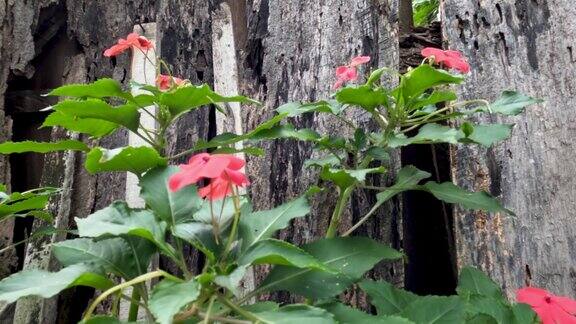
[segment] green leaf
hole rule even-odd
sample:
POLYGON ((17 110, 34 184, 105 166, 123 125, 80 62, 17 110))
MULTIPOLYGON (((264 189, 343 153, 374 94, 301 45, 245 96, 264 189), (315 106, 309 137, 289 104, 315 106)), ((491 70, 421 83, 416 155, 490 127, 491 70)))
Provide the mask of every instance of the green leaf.
POLYGON ((293 139, 303 141, 314 141, 319 140, 321 136, 313 130, 305 128, 296 130, 293 125, 290 124, 278 125, 268 129, 264 129, 249 136, 250 141, 257 141, 279 139, 293 139))
POLYGON ((456 289, 459 295, 463 296, 470 295, 478 295, 498 299, 502 299, 504 298, 500 287, 495 283, 484 273, 472 267, 464 267, 460 272, 458 283, 458 287, 456 289))
POLYGON ((212 225, 198 222, 191 222, 189 223, 176 224, 173 229, 172 234, 186 241, 205 254, 208 259, 213 262, 216 261, 216 255, 221 251, 221 246, 217 244, 214 238, 214 231, 212 225))
POLYGON ((472 125, 473 129, 472 133, 468 135, 465 139, 460 139, 461 142, 468 140, 482 145, 486 147, 489 147, 496 143, 504 140, 510 137, 511 132, 514 125, 508 124, 491 124, 487 125, 472 125))
POLYGON ((90 99, 81 101, 73 100, 68 100, 60 102, 53 107, 54 110, 63 114, 76 118, 87 118, 107 121, 116 124, 121 125, 132 131, 136 132, 138 129, 140 117, 140 113, 138 111, 138 107, 132 104, 128 104, 116 107, 113 107, 104 101, 96 99, 90 99))
POLYGON ((295 323, 318 324, 334 324, 338 323, 334 320, 333 315, 322 309, 306 305, 293 304, 279 308, 278 310, 255 313, 253 314, 257 317, 264 323, 271 324, 291 324, 295 323))
POLYGON ((279 230, 286 228, 292 219, 305 216, 311 211, 305 196, 301 197, 270 210, 259 211, 246 215, 242 216, 239 223, 239 236, 243 241, 243 250, 247 249, 252 245, 262 240, 270 238, 279 230))
POLYGON ((119 125, 108 121, 90 118, 78 118, 74 116, 65 114, 56 110, 48 116, 44 121, 41 127, 52 127, 59 126, 71 131, 90 135, 95 138, 100 138, 111 134, 118 129, 119 125))
POLYGON ((282 105, 275 110, 280 114, 286 114, 287 117, 295 117, 300 116, 307 113, 317 112, 326 113, 330 113, 336 115, 341 112, 343 107, 337 101, 333 100, 328 100, 326 101, 321 101, 313 103, 308 103, 304 104, 297 102, 293 102, 282 105))
POLYGON ((437 69, 427 64, 418 66, 417 68, 411 70, 402 76, 400 84, 393 92, 398 101, 401 97, 407 104, 413 99, 417 98, 427 90, 437 86, 449 84, 459 84, 464 80, 464 76, 453 75, 443 70, 437 69))
POLYGON ((475 318, 479 315, 488 315, 495 323, 514 323, 514 315, 511 308, 507 305, 507 301, 501 297, 497 299, 492 298, 479 295, 468 295, 467 300, 466 309, 467 317, 475 318))
POLYGON ((407 306, 419 298, 417 295, 395 287, 389 283, 384 281, 375 282, 370 280, 365 280, 359 284, 361 289, 368 294, 371 304, 376 307, 378 315, 394 315, 402 313, 407 306))
POLYGON ((125 202, 118 201, 105 208, 94 213, 85 218, 75 218, 78 228, 79 235, 83 237, 118 236, 125 235, 141 237, 155 244, 158 248, 169 256, 174 256, 174 250, 170 245, 166 243, 164 238, 166 227, 166 223, 157 221, 150 210, 130 209, 125 202))
POLYGON ((457 99, 457 95, 453 91, 449 91, 435 90, 430 94, 426 94, 426 93, 419 97, 415 99, 408 105, 411 110, 416 110, 420 108, 440 103, 452 101, 457 99))
POLYGON ((516 304, 512 306, 513 317, 516 324, 524 324, 522 323, 532 324, 539 323, 539 318, 532 308, 526 304, 516 304))
POLYGON ((96 81, 90 84, 69 84, 57 88, 48 93, 49 96, 61 96, 82 98, 85 97, 95 98, 114 97, 119 97, 124 98, 130 95, 129 93, 122 91, 120 83, 112 79, 105 78, 96 81))
POLYGON ((77 264, 64 268, 57 272, 50 272, 42 270, 29 270, 16 273, 0 281, 0 301, 11 303, 22 297, 29 296, 37 296, 47 298, 54 296, 64 289, 76 286, 88 286, 103 290, 110 288, 114 285, 111 281, 106 278, 92 272, 91 267, 85 264, 77 264))
POLYGON ((309 253, 329 268, 338 273, 330 273, 312 269, 300 269, 292 267, 280 266, 275 267, 264 281, 257 291, 265 291, 284 290, 310 298, 327 298, 337 295, 345 290, 349 286, 361 278, 365 273, 382 260, 395 260, 402 257, 401 253, 387 246, 365 237, 338 237, 340 238, 324 239, 303 246, 302 249, 309 253))
POLYGON ((243 306, 243 309, 247 310, 247 311, 256 313, 260 312, 269 311, 274 311, 279 309, 279 304, 276 303, 271 301, 264 301, 262 302, 256 302, 258 303, 243 306))
POLYGON ((89 149, 86 144, 80 141, 74 140, 64 140, 57 142, 41 142, 29 141, 15 142, 7 141, 0 144, 0 154, 8 154, 29 152, 44 153, 60 151, 66 151, 70 150, 77 151, 88 151, 89 149))
POLYGON ((333 167, 338 166, 340 165, 340 161, 336 156, 332 155, 329 155, 322 158, 316 159, 309 159, 304 162, 304 167, 313 167, 311 166, 323 168, 324 167, 333 167))
POLYGON ((413 16, 414 26, 424 26, 428 25, 434 21, 438 21, 439 4, 439 0, 415 0, 412 5, 413 5, 413 16))
POLYGON ((542 103, 544 101, 542 99, 538 99, 524 95, 518 92, 507 90, 509 91, 504 91, 501 95, 495 102, 490 105, 490 110, 486 107, 481 107, 475 111, 489 111, 506 115, 517 115, 521 113, 527 106, 534 104, 542 103))
POLYGON ((41 188, 21 193, 16 192, 9 195, 5 195, 4 199, 0 201, 0 220, 13 216, 20 217, 32 216, 43 220, 49 222, 53 220, 52 215, 43 211, 48 203, 50 196, 57 192, 57 190, 50 188, 41 188))
POLYGON ((458 204, 467 209, 480 210, 484 210, 490 212, 504 212, 514 216, 513 212, 505 208, 494 198, 485 192, 469 192, 457 186, 450 182, 440 183, 428 182, 422 187, 431 193, 438 199, 448 203, 458 204))
POLYGON ((418 185, 421 180, 428 178, 432 175, 427 172, 420 170, 413 166, 409 165, 402 168, 398 173, 396 183, 392 186, 381 192, 377 194, 377 204, 379 205, 385 202, 394 196, 404 191, 418 189, 418 185))
POLYGON ((159 218, 171 225, 188 221, 193 219, 193 215, 202 207, 203 200, 198 195, 196 186, 191 185, 183 188, 173 193, 168 187, 168 181, 171 176, 179 171, 179 167, 174 166, 156 168, 149 171, 140 179, 141 196, 145 201, 147 206, 152 209, 159 218))
POLYGON ((160 156, 157 151, 152 148, 144 146, 138 147, 132 147, 128 146, 114 149, 106 149, 99 147, 94 148, 86 155, 85 168, 92 174, 101 172, 112 171, 126 171, 131 172, 139 176, 146 171, 159 166, 165 166, 167 162, 166 159, 160 156))
POLYGON ((62 265, 67 266, 84 263, 102 267, 107 272, 111 272, 128 280, 138 276, 147 272, 148 265, 152 254, 155 250, 148 242, 141 239, 139 241, 144 243, 139 243, 135 240, 131 242, 135 245, 130 245, 127 241, 121 238, 114 238, 96 241, 86 238, 78 238, 57 243, 52 246, 53 250, 55 256, 62 265))
POLYGON ((326 271, 326 267, 315 258, 303 250, 287 242, 274 239, 266 239, 253 244, 250 248, 239 257, 238 262, 241 265, 250 265, 269 264, 290 266, 298 268, 313 268, 326 271))
POLYGON ((357 183, 365 181, 366 176, 371 173, 382 173, 387 170, 383 167, 367 169, 348 170, 342 169, 333 169, 328 167, 324 167, 320 175, 321 179, 332 182, 343 190, 357 183))
POLYGON ((318 306, 333 314, 338 323, 343 324, 413 324, 413 322, 403 318, 395 316, 377 316, 371 315, 357 309, 347 306, 343 304, 334 302, 334 303, 320 305, 318 306))
POLYGON ((460 324, 464 322, 464 305, 460 299, 456 296, 449 297, 429 296, 425 296, 419 298, 407 306, 401 315, 419 324, 421 323, 432 324, 460 324))
POLYGON ((242 265, 233 270, 229 275, 219 275, 214 278, 214 282, 220 286, 225 288, 232 292, 236 297, 240 297, 241 295, 240 287, 240 283, 244 276, 248 267, 247 265, 242 265))
POLYGON ((180 87, 176 90, 162 93, 160 100, 160 104, 167 106, 172 116, 176 117, 185 112, 205 105, 230 102, 251 103, 259 104, 258 102, 243 96, 236 96, 228 97, 222 96, 212 91, 208 85, 206 84, 199 86, 192 86, 180 87))
POLYGON ((137 322, 130 322, 122 321, 114 317, 108 316, 94 316, 96 317, 91 317, 90 319, 79 322, 79 324, 133 324, 137 322))
POLYGON ((160 324, 169 324, 173 323, 173 317, 187 305, 196 300, 200 294, 200 285, 194 280, 186 282, 177 282, 165 279, 155 286, 151 294, 148 304, 150 310, 160 324))
POLYGON ((356 105, 372 113, 377 106, 388 106, 388 94, 385 89, 381 88, 374 89, 370 86, 366 85, 355 87, 345 87, 336 93, 335 97, 340 103, 345 104, 356 105))
POLYGON ((429 123, 421 127, 417 135, 413 137, 406 137, 402 134, 397 134, 389 139, 389 147, 395 148, 415 144, 445 143, 457 144, 459 139, 463 136, 459 130, 433 123, 429 123))

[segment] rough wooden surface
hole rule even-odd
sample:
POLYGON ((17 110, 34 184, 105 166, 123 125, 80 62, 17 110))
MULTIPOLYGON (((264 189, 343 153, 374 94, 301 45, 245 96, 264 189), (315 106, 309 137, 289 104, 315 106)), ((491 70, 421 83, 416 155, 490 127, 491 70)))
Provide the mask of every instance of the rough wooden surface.
POLYGON ((459 210, 455 213, 456 234, 459 266, 470 264, 480 267, 501 284, 509 294, 526 283, 547 288, 559 294, 576 296, 576 220, 575 216, 576 168, 575 121, 574 109, 576 103, 576 8, 572 0, 534 0, 528 1, 496 0, 480 1, 445 0, 442 11, 444 37, 448 47, 464 51, 472 66, 472 72, 466 86, 459 92, 466 98, 480 97, 494 99, 498 92, 507 88, 514 88, 530 95, 546 99, 545 103, 531 108, 523 115, 512 118, 493 116, 482 117, 483 121, 516 123, 512 138, 502 144, 487 150, 478 148, 456 148, 453 153, 453 174, 458 183, 470 189, 486 190, 501 198, 504 205, 517 213, 516 218, 500 214, 473 213, 459 210))
MULTIPOLYGON (((10 0, 0 3, 0 18, 3 22, 0 38, 0 109, 3 117, 4 93, 9 85, 9 81, 15 78, 26 79, 31 89, 19 89, 24 90, 49 89, 68 82, 88 82, 104 76, 112 76, 125 83, 130 58, 124 55, 112 60, 102 56, 102 50, 130 32, 136 23, 149 21, 155 14, 154 1, 141 0, 135 1, 116 1, 103 3, 94 1, 58 0, 15 1, 10 0)), ((53 155, 46 160, 43 184, 62 186, 65 169, 73 173, 73 181, 63 185, 70 195, 63 201, 55 200, 50 209, 57 215, 61 226, 65 227, 73 216, 88 215, 95 209, 108 205, 111 201, 122 197, 124 192, 122 175, 88 176, 83 169, 81 156, 70 160, 67 167, 62 155, 53 155)), ((18 303, 14 323, 48 323, 76 321, 79 312, 70 307, 62 307, 72 301, 81 303, 77 296, 68 295, 68 299, 56 304, 57 299, 43 302, 35 301, 25 301, 18 303), (71 310, 63 312, 57 312, 57 308, 71 310)), ((62 239, 61 237, 49 237, 28 247, 25 264, 29 267, 54 268, 48 254, 38 253, 34 246, 46 246, 52 241, 62 239)), ((100 144, 111 147, 122 146, 125 142, 125 133, 119 133, 100 144)), ((61 138, 62 133, 54 133, 55 138, 61 138)), ((0 171, 3 175, 4 164, 0 163, 0 171)), ((6 133, 0 133, 0 139, 4 140, 6 133)), ((2 318, 11 318, 6 314, 1 314, 2 318)))
MULTIPOLYGON (((369 55, 373 58, 369 67, 386 66, 398 68, 397 1, 346 1, 330 0, 321 2, 296 0, 280 1, 253 1, 248 4, 248 25, 246 46, 243 52, 242 70, 244 74, 244 93, 251 95, 264 103, 264 107, 244 110, 244 126, 248 131, 271 116, 274 109, 286 102, 299 100, 310 101, 325 99, 329 97, 334 79, 334 69, 339 65, 345 64, 355 55, 369 55)), ((310 184, 316 184, 316 173, 303 167, 304 161, 314 157, 311 145, 289 141, 278 141, 264 145, 266 156, 261 158, 249 158, 248 173, 252 182, 250 191, 256 209, 271 208, 303 194, 310 184)), ((327 227, 334 199, 334 194, 327 194, 314 202, 312 214, 303 219, 296 220, 290 228, 282 232, 280 236, 297 244, 306 243, 323 236, 327 227)), ((400 241, 398 204, 394 203, 387 206, 358 232, 370 236, 380 241, 397 245, 400 241)), ((341 135, 351 131, 335 120, 321 116, 306 116, 292 121, 296 126, 313 128, 321 132, 341 135)), ((343 223, 344 227, 363 215, 375 198, 362 192, 355 195, 345 214, 343 223)), ((372 276, 400 282, 402 277, 402 265, 377 267, 372 276)), ((372 127, 363 113, 350 117, 366 127, 372 127)), ((354 296, 347 296, 352 303, 361 302, 354 296)), ((288 296, 281 294, 274 297, 284 301, 288 296)), ((392 169, 398 165, 394 160, 392 169)))

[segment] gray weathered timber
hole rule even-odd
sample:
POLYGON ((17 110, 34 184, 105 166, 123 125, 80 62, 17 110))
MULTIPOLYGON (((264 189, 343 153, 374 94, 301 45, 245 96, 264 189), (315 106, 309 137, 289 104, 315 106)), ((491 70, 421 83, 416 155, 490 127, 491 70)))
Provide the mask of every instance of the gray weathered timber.
MULTIPOLYGON (((397 1, 340 1, 336 0, 320 1, 291 0, 285 1, 275 1, 261 0, 248 3, 248 28, 241 69, 244 77, 243 92, 263 102, 263 107, 243 108, 245 131, 252 129, 259 123, 273 115, 273 110, 283 103, 299 100, 314 101, 328 98, 335 78, 334 71, 337 66, 345 64, 355 55, 370 55, 373 60, 368 67, 385 66, 398 68, 397 1)), ((271 208, 303 194, 310 184, 316 184, 317 173, 303 167, 304 160, 315 157, 311 145, 292 141, 278 141, 265 144, 266 157, 249 158, 248 173, 252 182, 250 192, 256 209, 271 208)), ((297 244, 307 243, 325 235, 334 202, 334 195, 329 193, 315 200, 312 213, 307 218, 296 220, 290 228, 282 232, 280 236, 297 244)), ((394 203, 384 207, 374 219, 359 230, 357 234, 366 234, 380 241, 397 245, 400 238, 398 204, 394 203)), ((307 116, 291 121, 298 127, 307 127, 335 135, 350 135, 350 130, 338 121, 322 116, 307 116)), ((346 227, 363 215, 375 198, 363 192, 354 195, 351 205, 347 207, 342 226, 346 227)), ((403 269, 401 264, 378 267, 372 275, 377 278, 385 278, 401 283, 403 269)), ((373 127, 365 115, 357 113, 349 117, 367 128, 373 127)), ((363 303, 362 298, 354 293, 346 298, 353 303, 363 303)), ((391 169, 399 165, 395 157, 391 169)), ((275 298, 286 299, 285 295, 280 294, 275 298)), ((386 179, 374 179, 377 183, 386 179)))
POLYGON ((516 288, 529 284, 546 288, 560 294, 576 296, 576 178, 575 111, 576 97, 576 7, 572 0, 543 0, 521 1, 501 0, 477 1, 445 0, 442 12, 444 21, 443 34, 448 47, 464 51, 472 66, 472 72, 466 85, 459 92, 466 98, 485 98, 494 99, 501 90, 514 88, 533 96, 544 98, 545 103, 531 108, 521 116, 509 118, 488 115, 478 119, 487 122, 507 122, 516 124, 512 138, 502 144, 489 149, 457 147, 453 153, 453 176, 459 184, 471 189, 486 190, 499 197, 505 206, 516 212, 516 218, 500 214, 490 214, 457 210, 454 216, 459 267, 470 264, 479 267, 500 283, 511 296, 516 288))
MULTIPOLYGON (((4 96, 10 77, 21 76, 31 80, 35 90, 52 88, 68 82, 88 82, 104 76, 112 76, 125 83, 129 61, 128 53, 113 60, 102 57, 102 50, 130 32, 135 24, 152 20, 155 14, 154 1, 143 0, 102 2, 73 0, 15 1, 10 0, 0 3, 0 19, 4 22, 0 37, 0 114, 4 114, 4 96)), ((52 201, 49 209, 57 216, 57 224, 66 228, 73 216, 89 215, 93 210, 108 205, 112 200, 122 198, 124 191, 122 174, 115 174, 94 177, 87 175, 82 166, 82 156, 55 154, 47 157, 44 168, 42 185, 62 186, 67 195, 52 201)), ((18 303, 14 323, 40 323, 71 322, 68 312, 57 312, 57 299, 44 301, 28 299, 18 303)), ((25 267, 39 267, 55 269, 49 253, 39 253, 41 249, 63 237, 55 236, 30 244, 27 248, 25 267)), ((116 147, 126 144, 125 133, 119 133, 99 143, 108 147, 116 147)), ((51 138, 56 139, 66 135, 61 132, 54 132, 51 138)), ((4 174, 4 165, 0 164, 0 174, 4 174)), ((0 139, 4 140, 7 133, 0 133, 0 139)), ((0 314, 3 321, 11 316, 0 314)), ((36 221, 34 228, 42 225, 36 221)))
MULTIPOLYGON (((158 12, 158 25, 161 56, 167 63, 172 65, 174 75, 189 80, 194 84, 206 83, 213 87, 212 47, 211 40, 212 29, 211 14, 213 7, 212 1, 206 0, 161 0, 158 12)), ((210 125, 210 107, 202 107, 192 112, 187 114, 180 118, 174 126, 168 132, 168 144, 166 155, 171 156, 191 148, 198 139, 207 140, 212 129, 210 125)), ((194 270, 200 270, 203 262, 200 253, 186 245, 185 253, 189 267, 194 270)), ((167 264, 161 259, 161 266, 178 274, 179 270, 173 264, 167 264)), ((190 156, 185 156, 178 160, 171 161, 171 163, 184 163, 190 156)))

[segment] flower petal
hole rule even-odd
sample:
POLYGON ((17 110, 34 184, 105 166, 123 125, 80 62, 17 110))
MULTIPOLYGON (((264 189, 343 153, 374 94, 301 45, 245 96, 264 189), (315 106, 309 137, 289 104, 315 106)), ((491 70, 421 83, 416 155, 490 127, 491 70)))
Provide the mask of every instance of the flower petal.
POLYGON ((198 190, 199 196, 203 198, 207 198, 212 201, 224 198, 226 196, 232 192, 230 182, 227 181, 221 178, 217 178, 212 180, 208 185, 198 190))
POLYGON ((536 307, 545 304, 547 304, 544 298, 551 295, 549 292, 543 289, 532 287, 526 287, 518 290, 517 289, 516 296, 518 303, 523 303, 533 306, 531 307, 536 307))
POLYGON ((338 78, 342 76, 346 75, 349 69, 349 67, 347 66, 340 66, 336 68, 336 75, 338 78))
POLYGON ((443 50, 436 48, 428 47, 423 49, 422 48, 421 55, 424 57, 429 58, 433 56, 434 56, 436 62, 439 62, 444 60, 446 56, 443 50))
POLYGON ((245 187, 245 186, 250 184, 249 180, 248 179, 245 174, 239 171, 231 170, 232 169, 228 169, 223 173, 223 178, 227 180, 240 187, 245 187))
POLYGON ((221 158, 226 159, 228 160, 228 164, 227 168, 234 170, 238 170, 242 168, 246 164, 244 160, 235 156, 231 154, 215 154, 211 156, 213 157, 211 158, 221 158))
POLYGON ((353 58, 350 64, 350 67, 356 67, 356 66, 364 64, 370 61, 370 56, 358 56, 353 58))
POLYGON ((104 51, 104 56, 109 57, 117 56, 118 55, 122 53, 130 47, 128 45, 116 44, 109 48, 104 51))
POLYGON ((554 321, 550 323, 567 324, 576 324, 576 317, 565 311, 560 305, 554 303, 550 305, 550 313, 553 320, 554 321))
POLYGON ((555 296, 551 298, 553 302, 558 305, 567 312, 571 314, 576 314, 576 300, 571 299, 571 298, 560 296, 555 296))

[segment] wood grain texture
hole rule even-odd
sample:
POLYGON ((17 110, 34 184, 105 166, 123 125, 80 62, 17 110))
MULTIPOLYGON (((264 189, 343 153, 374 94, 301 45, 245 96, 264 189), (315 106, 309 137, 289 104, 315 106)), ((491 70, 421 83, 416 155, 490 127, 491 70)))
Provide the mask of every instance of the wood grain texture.
MULTIPOLYGON (((334 69, 357 55, 370 55, 373 59, 368 67, 385 66, 398 68, 397 1, 341 1, 337 0, 319 1, 290 0, 286 1, 274 1, 263 0, 248 2, 248 25, 246 46, 243 51, 242 68, 244 80, 242 92, 264 102, 264 107, 245 108, 243 118, 246 132, 273 115, 273 110, 283 103, 294 101, 313 101, 329 98, 334 80, 334 69)), ((309 144, 285 140, 263 144, 267 156, 260 158, 249 158, 248 173, 252 182, 250 192, 256 209, 272 208, 304 193, 310 185, 318 184, 316 172, 302 167, 305 160, 317 157, 309 144)), ((280 234, 281 238, 299 245, 323 237, 327 228, 335 197, 333 193, 328 193, 314 200, 313 211, 308 217, 296 220, 291 227, 280 234)), ((388 206, 357 232, 396 246, 400 241, 398 203, 394 202, 388 206)), ((314 128, 321 133, 337 135, 350 135, 350 129, 334 119, 316 115, 302 117, 291 121, 298 127, 314 128)), ((355 194, 344 215, 342 225, 346 227, 363 215, 375 198, 364 191, 355 194)), ((401 283, 402 265, 378 266, 372 275, 377 278, 384 278, 401 283)), ((351 112, 350 118, 367 128, 373 127, 365 114, 351 112)), ((353 293, 346 298, 353 303, 362 303, 362 298, 353 293)), ((278 300, 290 299, 286 294, 273 295, 278 300)), ((391 165, 393 171, 399 164, 395 156, 391 165)), ((377 183, 387 181, 379 178, 372 180, 377 183)))
POLYGON ((468 57, 473 69, 467 83, 459 92, 466 98, 495 98, 500 91, 511 88, 545 100, 544 104, 529 108, 525 114, 511 118, 485 116, 478 119, 485 122, 507 122, 516 124, 511 139, 493 148, 459 147, 453 150, 453 176, 459 184, 469 189, 486 190, 501 199, 505 206, 516 212, 516 218, 500 214, 458 211, 454 214, 459 266, 470 265, 478 266, 501 284, 511 296, 514 290, 529 283, 549 289, 559 294, 576 296, 576 220, 574 212, 576 208, 576 179, 575 111, 576 101, 576 64, 574 51, 576 47, 576 7, 571 0, 490 0, 479 1, 445 0, 442 10, 444 38, 448 47, 460 50, 468 57))

